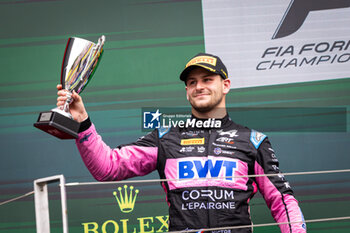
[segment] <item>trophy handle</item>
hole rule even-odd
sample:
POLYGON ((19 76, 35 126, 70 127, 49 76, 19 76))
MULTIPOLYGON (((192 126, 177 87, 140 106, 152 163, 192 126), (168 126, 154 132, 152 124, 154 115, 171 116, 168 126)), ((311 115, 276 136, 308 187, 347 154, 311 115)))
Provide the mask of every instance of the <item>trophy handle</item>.
POLYGON ((73 102, 73 98, 71 97, 72 93, 68 91, 67 92, 67 99, 64 104, 63 108, 59 107, 57 107, 51 110, 51 111, 59 113, 73 120, 74 120, 74 119, 69 110, 69 104, 73 102))

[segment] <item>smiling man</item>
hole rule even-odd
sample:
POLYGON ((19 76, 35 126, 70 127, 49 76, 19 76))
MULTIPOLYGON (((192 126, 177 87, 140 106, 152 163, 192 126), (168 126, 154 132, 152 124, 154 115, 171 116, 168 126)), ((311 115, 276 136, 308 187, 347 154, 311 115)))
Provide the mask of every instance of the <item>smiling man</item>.
MULTIPOLYGON (((226 68, 219 57, 210 54, 200 53, 190 60, 181 74, 180 79, 185 82, 187 98, 192 106, 192 118, 198 121, 205 121, 213 117, 220 122, 219 126, 199 127, 175 127, 155 130, 133 143, 122 145, 112 149, 104 143, 91 122, 85 109, 81 97, 74 92, 72 96, 74 100, 71 105, 70 110, 74 118, 81 122, 79 137, 76 141, 78 149, 85 164, 93 176, 100 181, 121 180, 136 176, 143 176, 157 169, 161 179, 167 179, 162 184, 167 196, 167 200, 169 207, 169 231, 199 230, 214 228, 221 228, 214 230, 205 230, 215 233, 221 232, 230 233, 252 233, 249 203, 257 191, 261 192, 276 222, 281 223, 279 226, 282 233, 306 233, 306 228, 302 214, 289 183, 279 171, 279 164, 271 145, 266 135, 234 123, 227 114, 225 100, 230 88, 230 82, 226 68)), ((62 106, 66 98, 65 92, 59 87, 57 106, 62 106)))

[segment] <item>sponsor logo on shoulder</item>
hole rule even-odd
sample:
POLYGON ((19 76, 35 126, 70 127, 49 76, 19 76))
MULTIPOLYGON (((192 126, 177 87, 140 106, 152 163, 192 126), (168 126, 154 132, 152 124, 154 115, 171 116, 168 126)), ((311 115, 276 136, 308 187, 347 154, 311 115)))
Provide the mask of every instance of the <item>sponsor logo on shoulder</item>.
POLYGON ((288 183, 290 182, 285 182, 284 184, 286 188, 291 188, 290 184, 288 183))
POLYGON ((258 149, 260 145, 266 137, 267 136, 255 130, 252 130, 251 132, 250 139, 256 149, 258 149))
POLYGON ((80 141, 78 142, 82 143, 86 141, 88 141, 89 137, 93 134, 91 133, 89 134, 84 135, 84 137, 80 139, 80 141))
POLYGON ((284 175, 280 173, 279 172, 278 176, 280 179, 284 181, 285 179, 284 175))
POLYGON ((277 162, 278 160, 275 154, 273 149, 271 148, 267 148, 272 152, 271 155, 272 161, 277 162))
POLYGON ((255 137, 256 141, 261 141, 264 136, 265 138, 265 135, 257 131, 255 137))
POLYGON ((279 171, 279 167, 276 165, 272 165, 272 167, 275 171, 279 171))

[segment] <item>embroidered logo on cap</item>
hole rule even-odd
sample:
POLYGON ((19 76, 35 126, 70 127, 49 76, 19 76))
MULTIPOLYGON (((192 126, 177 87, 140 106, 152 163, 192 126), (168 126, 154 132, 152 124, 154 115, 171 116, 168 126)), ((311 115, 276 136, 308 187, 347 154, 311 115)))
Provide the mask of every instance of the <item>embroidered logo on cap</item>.
POLYGON ((196 57, 191 60, 186 64, 186 69, 189 66, 199 63, 203 63, 208 64, 214 66, 216 66, 217 59, 213 57, 207 56, 200 56, 196 57))

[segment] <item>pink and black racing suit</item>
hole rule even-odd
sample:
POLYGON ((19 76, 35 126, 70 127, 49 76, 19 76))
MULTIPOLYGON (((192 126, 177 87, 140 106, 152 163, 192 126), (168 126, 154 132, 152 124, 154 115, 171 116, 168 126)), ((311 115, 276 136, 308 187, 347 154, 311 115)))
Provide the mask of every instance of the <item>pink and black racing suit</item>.
MULTIPOLYGON (((112 149, 105 144, 97 133, 94 126, 89 119, 82 123, 83 132, 79 133, 76 143, 85 164, 93 176, 100 181, 110 181, 121 180, 137 176, 143 176, 157 169, 161 179, 168 179, 172 181, 161 183, 167 195, 167 200, 169 207, 169 230, 203 229, 208 228, 247 225, 251 225, 249 202, 256 192, 260 191, 276 222, 281 223, 291 222, 292 223, 279 225, 281 233, 306 233, 306 228, 300 208, 291 188, 285 178, 280 173, 278 161, 267 137, 263 134, 239 125, 226 116, 221 121, 221 127, 201 129, 195 128, 181 128, 157 129, 135 142, 112 149), (266 174, 280 174, 277 176, 265 176, 248 178, 247 175, 263 175, 266 174)), ((245 233, 252 232, 252 228, 242 228, 225 231, 233 233, 245 233)))

